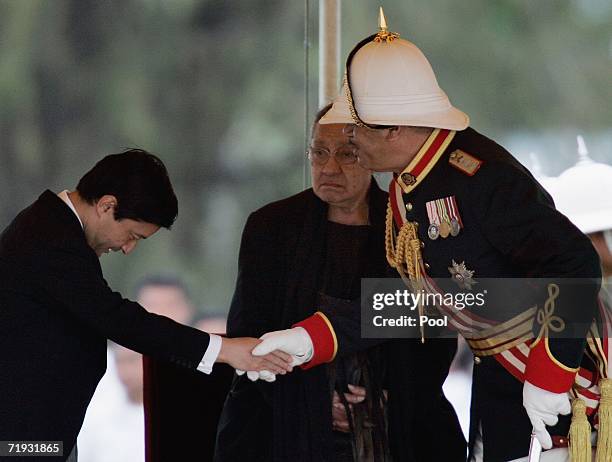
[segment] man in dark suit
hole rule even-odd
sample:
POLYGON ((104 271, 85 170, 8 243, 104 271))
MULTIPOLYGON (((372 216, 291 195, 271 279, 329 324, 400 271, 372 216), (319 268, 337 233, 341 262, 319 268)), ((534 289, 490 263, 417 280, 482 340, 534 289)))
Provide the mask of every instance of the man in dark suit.
MULTIPOLYGON (((61 460, 76 460, 76 440, 89 402, 106 368, 106 343, 108 339, 141 353, 161 358, 188 368, 210 374, 214 362, 225 362, 242 369, 271 367, 280 372, 290 367, 278 356, 269 356, 264 360, 251 356, 250 351, 258 342, 255 338, 223 339, 177 323, 168 318, 153 314, 111 290, 103 277, 98 257, 111 251, 131 252, 139 241, 150 237, 162 227, 170 228, 177 215, 177 201, 165 167, 159 159, 146 151, 135 149, 105 157, 81 179, 75 191, 56 194, 47 190, 35 202, 20 213, 0 236, 0 372, 0 441, 52 441, 64 444, 61 460)), ((29 461, 37 459, 25 453, 29 461)))

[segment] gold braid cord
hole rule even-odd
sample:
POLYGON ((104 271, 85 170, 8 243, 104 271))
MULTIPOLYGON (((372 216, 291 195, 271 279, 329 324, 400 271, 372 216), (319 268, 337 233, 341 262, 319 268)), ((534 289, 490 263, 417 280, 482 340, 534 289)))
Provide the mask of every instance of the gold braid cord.
MULTIPOLYGON (((417 228, 417 223, 408 221, 402 225, 399 233, 395 237, 392 207, 389 201, 387 209, 385 237, 386 256, 389 265, 397 270, 401 277, 414 292, 422 291, 421 270, 422 261, 421 248, 421 243, 418 237, 417 228)), ((425 329, 423 324, 420 325, 421 337, 421 342, 425 343, 425 329)), ((423 316, 425 308, 423 304, 419 303, 418 308, 419 316, 423 316)))
POLYGON ((395 236, 392 207, 389 203, 387 208, 385 242, 387 260, 390 266, 396 269, 403 278, 407 278, 413 283, 420 281, 421 249, 421 245, 418 236, 416 223, 410 222, 406 222, 402 227, 399 233, 395 236))
POLYGON ((343 82, 344 86, 346 89, 346 96, 349 109, 351 116, 353 120, 354 124, 360 127, 366 127, 366 126, 357 114, 354 104, 354 101, 352 96, 352 92, 350 86, 348 82, 347 71, 345 71, 343 82))

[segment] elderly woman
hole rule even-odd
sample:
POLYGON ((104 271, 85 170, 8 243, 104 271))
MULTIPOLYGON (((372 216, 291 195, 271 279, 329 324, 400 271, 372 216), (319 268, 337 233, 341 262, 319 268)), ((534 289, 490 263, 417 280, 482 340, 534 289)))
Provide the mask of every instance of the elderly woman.
MULTIPOLYGON (((387 196, 372 179, 371 172, 361 168, 341 124, 321 125, 317 123, 329 106, 319 113, 314 126, 308 156, 310 161, 313 187, 289 198, 267 205, 250 216, 244 229, 240 252, 238 278, 228 320, 228 335, 233 336, 259 336, 268 331, 283 329, 312 314, 323 304, 338 310, 354 309, 350 301, 360 298, 361 277, 385 277, 387 270, 384 247, 384 225, 387 196)), ((241 460, 308 461, 374 461, 397 460, 429 460, 424 454, 440 454, 436 448, 418 449, 422 442, 416 432, 414 442, 398 441, 404 437, 390 441, 387 435, 400 435, 411 431, 416 412, 412 402, 404 406, 407 396, 416 397, 419 393, 412 393, 410 380, 400 376, 406 365, 386 371, 400 355, 397 347, 389 349, 393 342, 357 354, 339 358, 330 364, 277 377, 275 383, 251 382, 244 376, 236 377, 225 404, 218 430, 215 461, 241 460), (387 401, 383 388, 391 388, 389 398, 410 415, 399 412, 387 418, 387 401), (401 393, 392 394, 393 387, 401 388, 401 393), (348 385, 358 385, 361 393, 348 385)), ((444 447, 444 459, 434 456, 431 460, 461 460, 465 457, 465 444, 454 413, 446 401, 444 411, 451 417, 439 438, 444 447)), ((432 392, 436 400, 441 396, 441 386, 454 352, 454 344, 444 344, 441 354, 433 358, 444 372, 440 375, 441 381, 432 392)), ((411 351, 403 348, 400 361, 411 351)), ((434 402, 433 414, 439 415, 434 402)))

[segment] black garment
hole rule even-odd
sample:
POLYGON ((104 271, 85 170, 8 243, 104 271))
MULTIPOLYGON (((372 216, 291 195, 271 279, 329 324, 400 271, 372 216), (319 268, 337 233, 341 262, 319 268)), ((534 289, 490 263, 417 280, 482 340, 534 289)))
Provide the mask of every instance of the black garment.
MULTIPOLYGON (((196 368, 208 346, 210 336, 195 329, 181 325, 165 317, 151 314, 136 303, 126 300, 108 287, 103 277, 98 257, 88 245, 78 219, 66 204, 52 192, 46 191, 32 205, 21 212, 0 236, 0 370, 0 440, 63 441, 65 459, 74 445, 88 405, 96 387, 106 368, 106 338, 136 351, 162 358, 189 368, 196 368)), ((43 461, 58 459, 43 457, 43 461)), ((38 458, 26 457, 27 462, 38 458)))
MULTIPOLYGON (((349 357, 339 358, 328 365, 329 390, 337 392, 342 401, 344 393, 349 392, 348 384, 363 386, 366 391, 366 400, 352 406, 352 412, 347 402, 343 403, 353 425, 351 433, 334 432, 334 454, 336 462, 371 461, 380 461, 389 460, 383 387, 385 363, 381 347, 374 347, 364 352, 359 352, 349 357)), ((366 245, 380 237, 373 233, 372 227, 367 225, 346 225, 327 221, 326 249, 323 266, 320 305, 328 305, 325 297, 332 297, 337 300, 346 300, 348 309, 354 309, 354 305, 348 302, 360 298, 361 284, 361 275, 366 273, 372 261, 379 259, 379 248, 366 245)))
MULTIPOLYGON (((467 269, 475 271, 474 278, 587 278, 590 282, 580 286, 579 306, 559 296, 555 313, 566 321, 566 325, 584 326, 584 331, 576 333, 576 340, 558 339, 556 332, 550 332, 550 348, 554 356, 568 367, 577 367, 581 361, 586 330, 596 311, 597 281, 601 275, 598 257, 589 240, 564 216, 555 210, 552 199, 527 170, 502 147, 469 127, 457 133, 435 165, 419 185, 403 197, 404 203, 412 205, 406 212, 407 220, 418 223, 419 239, 425 244, 422 251, 423 259, 429 266, 427 272, 432 278, 449 278, 453 259, 457 263, 465 262, 467 269), (429 221, 426 208, 427 202, 451 196, 455 197, 464 227, 457 236, 432 240, 427 235, 429 221), (470 176, 449 164, 450 154, 459 149, 482 161, 480 168, 470 176)), ((478 423, 482 422, 485 462, 507 461, 527 455, 531 426, 522 405, 522 383, 513 377, 493 357, 485 357, 474 368, 471 416, 470 443, 472 448, 478 423)), ((349 353, 367 347, 355 334, 359 319, 333 318, 332 323, 339 341, 339 352, 349 353)), ((495 320, 496 310, 487 310, 482 316, 495 320)), ((515 297, 509 296, 508 303, 512 302, 515 297)))
POLYGON ((380 246, 367 246, 368 242, 374 242, 380 237, 374 228, 368 225, 346 225, 327 221, 326 226, 327 230, 326 243, 320 292, 336 299, 353 300, 360 297, 361 283, 361 275, 366 273, 371 261, 380 260, 380 255, 376 252, 380 246))
MULTIPOLYGON (((322 264, 326 247, 327 206, 309 189, 292 197, 270 204, 251 214, 245 226, 240 251, 238 277, 228 321, 228 332, 230 336, 243 335, 259 336, 268 331, 288 328, 321 308, 317 303, 322 264)), ((278 376, 275 383, 250 382, 244 376, 236 378, 227 399, 218 430, 216 461, 234 461, 238 460, 291 462, 332 461, 334 452, 331 416, 331 401, 327 379, 327 367, 323 365, 306 371, 299 369, 285 376, 278 376)), ((442 394, 441 388, 456 347, 454 342, 431 342, 421 346, 419 341, 398 341, 385 344, 387 364, 393 375, 389 382, 390 443, 395 461, 459 461, 465 458, 465 443, 454 411, 442 394), (444 431, 434 430, 439 425, 444 431)), ((384 250, 384 221, 387 196, 373 183, 369 195, 370 220, 376 238, 367 245, 376 249, 375 258, 361 277, 379 277, 388 271, 384 250)), ((379 342, 370 340, 361 343, 369 347, 379 342)), ((359 339, 359 329, 352 332, 359 339)))

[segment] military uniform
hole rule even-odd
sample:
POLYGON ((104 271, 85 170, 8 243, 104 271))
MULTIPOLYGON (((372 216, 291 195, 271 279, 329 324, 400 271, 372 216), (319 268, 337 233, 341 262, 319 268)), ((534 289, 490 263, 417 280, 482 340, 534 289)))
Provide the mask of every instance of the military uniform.
MULTIPOLYGON (((550 392, 566 392, 574 383, 583 356, 585 340, 590 322, 596 316, 600 274, 599 259, 589 240, 564 216, 556 211, 550 197, 523 166, 498 144, 469 128, 461 131, 435 130, 405 170, 395 177, 390 186, 390 203, 396 235, 404 221, 415 223, 421 250, 424 277, 451 278, 462 262, 464 277, 483 278, 532 278, 545 277, 585 279, 589 282, 573 288, 571 296, 566 296, 561 286, 554 313, 568 326, 576 329, 571 339, 561 338, 564 333, 552 331, 538 342, 533 341, 543 327, 537 322, 528 325, 529 333, 522 331, 512 347, 492 355, 483 348, 475 363, 470 438, 473 446, 478 424, 482 425, 485 461, 503 461, 525 456, 529 446, 531 425, 522 405, 523 379, 550 392), (574 303, 578 299, 582 302, 578 311, 574 303)), ((356 333, 347 322, 323 311, 297 324, 306 329, 313 340, 314 356, 308 367, 328 361, 339 351, 356 348, 356 333)), ((503 322, 508 310, 497 316, 493 307, 484 307, 483 315, 498 322, 503 322)), ((521 306, 516 306, 513 315, 521 314, 521 306)), ((533 300, 542 308, 546 300, 533 300)), ((566 428, 556 434, 566 437, 566 428)))

